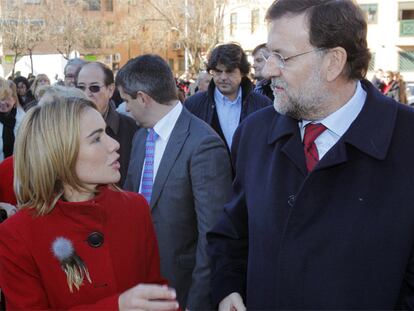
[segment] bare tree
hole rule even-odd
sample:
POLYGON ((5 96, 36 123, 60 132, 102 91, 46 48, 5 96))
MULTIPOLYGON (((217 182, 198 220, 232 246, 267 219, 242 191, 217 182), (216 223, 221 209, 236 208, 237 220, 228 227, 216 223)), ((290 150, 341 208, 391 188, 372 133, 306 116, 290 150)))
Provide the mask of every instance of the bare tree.
POLYGON ((29 13, 24 11, 21 6, 17 5, 10 7, 6 7, 2 14, 2 18, 0 24, 0 30, 3 40, 4 49, 12 51, 14 55, 12 76, 14 76, 16 63, 19 57, 27 52, 29 53, 31 62, 31 71, 33 74, 33 60, 32 55, 33 51, 37 45, 44 41, 46 32, 46 25, 44 19, 40 18, 35 18, 29 13))
POLYGON ((187 52, 189 68, 190 73, 196 73, 203 67, 205 53, 217 44, 220 39, 225 7, 227 2, 226 0, 188 0, 184 1, 180 0, 146 0, 155 10, 158 14, 166 20, 170 31, 175 31, 176 35, 172 43, 181 47, 187 52))
POLYGON ((49 31, 49 37, 50 43, 54 45, 56 49, 64 58, 68 59, 71 52, 75 50, 81 50, 87 48, 99 48, 101 44, 101 39, 103 35, 103 29, 102 22, 98 19, 94 18, 90 18, 81 12, 84 8, 84 4, 83 1, 77 0, 56 0, 50 1, 44 7, 47 11, 53 13, 48 16, 47 22, 49 31))
POLYGON ((205 54, 220 41, 222 24, 224 15, 224 9, 228 0, 141 0, 139 7, 139 14, 132 13, 130 19, 123 21, 126 29, 125 36, 119 36, 123 38, 132 38, 139 41, 142 50, 159 51, 171 49, 175 50, 180 49, 186 51, 189 68, 189 73, 196 73, 204 66, 205 54))

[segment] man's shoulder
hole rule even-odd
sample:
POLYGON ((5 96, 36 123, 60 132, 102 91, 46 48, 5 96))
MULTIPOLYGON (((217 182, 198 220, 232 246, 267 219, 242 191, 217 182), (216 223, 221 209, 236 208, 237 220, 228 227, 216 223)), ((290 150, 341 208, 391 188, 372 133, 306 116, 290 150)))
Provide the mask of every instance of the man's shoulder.
POLYGON ((256 106, 258 109, 272 105, 272 101, 266 96, 262 94, 257 93, 253 91, 251 91, 246 99, 246 100, 248 103, 248 104, 256 106))
POLYGON ((258 126, 258 124, 261 126, 268 124, 275 118, 280 116, 280 114, 276 112, 273 106, 274 105, 268 105, 256 111, 255 111, 246 117, 241 124, 241 125, 249 127, 254 126, 258 126))
POLYGON ((205 121, 194 115, 188 111, 184 113, 188 114, 189 122, 189 130, 191 133, 195 133, 199 135, 211 135, 219 137, 217 133, 212 129, 210 125, 205 122, 205 121))
POLYGON ((207 102, 208 96, 208 92, 206 91, 201 91, 203 92, 198 92, 193 95, 189 97, 185 100, 184 105, 187 109, 191 110, 203 103, 207 102))

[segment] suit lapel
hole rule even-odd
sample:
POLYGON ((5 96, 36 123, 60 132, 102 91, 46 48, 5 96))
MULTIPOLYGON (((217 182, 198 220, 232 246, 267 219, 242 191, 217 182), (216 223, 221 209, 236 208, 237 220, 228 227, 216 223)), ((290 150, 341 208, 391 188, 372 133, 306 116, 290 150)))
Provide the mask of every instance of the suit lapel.
POLYGON ((146 142, 147 130, 143 128, 137 132, 136 137, 134 144, 136 144, 133 149, 136 152, 132 152, 130 162, 130 168, 132 168, 131 172, 132 184, 134 185, 133 189, 135 192, 139 192, 142 171, 144 163, 145 157, 145 146, 146 142))
POLYGON ((189 125, 191 117, 189 113, 184 107, 174 127, 161 160, 154 182, 153 187, 151 199, 151 209, 153 208, 158 200, 166 181, 171 170, 174 165, 187 138, 189 134, 189 125))
POLYGON ((303 146, 301 141, 299 128, 298 121, 286 116, 281 115, 277 114, 273 122, 270 132, 269 131, 268 143, 272 144, 278 141, 282 144, 281 150, 305 177, 307 173, 305 163, 305 159, 303 150, 303 146))

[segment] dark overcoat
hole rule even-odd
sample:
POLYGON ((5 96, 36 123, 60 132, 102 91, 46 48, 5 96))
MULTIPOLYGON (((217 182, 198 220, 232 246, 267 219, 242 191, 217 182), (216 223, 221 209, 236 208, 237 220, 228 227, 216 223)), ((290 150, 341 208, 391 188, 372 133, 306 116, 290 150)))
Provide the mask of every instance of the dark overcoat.
POLYGON ((279 114, 271 107, 258 111, 243 122, 235 135, 232 153, 236 172, 231 201, 226 206, 223 216, 209 236, 209 247, 213 262, 213 276, 212 283, 214 303, 218 302, 234 290, 242 294, 248 309, 375 309, 414 308, 414 259, 413 255, 414 235, 414 146, 414 110, 382 95, 367 81, 361 81, 367 95, 363 109, 347 131, 320 161, 313 172, 307 174, 298 121, 279 114))

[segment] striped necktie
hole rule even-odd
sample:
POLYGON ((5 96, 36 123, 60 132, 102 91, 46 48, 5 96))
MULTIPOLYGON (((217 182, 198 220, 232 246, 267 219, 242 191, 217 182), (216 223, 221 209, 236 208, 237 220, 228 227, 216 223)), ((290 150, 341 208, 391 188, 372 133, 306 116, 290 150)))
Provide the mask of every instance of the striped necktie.
POLYGON ((148 132, 146 141, 145 152, 145 159, 142 178, 141 193, 145 198, 150 205, 150 203, 153 185, 154 175, 154 162, 155 146, 155 142, 158 136, 154 129, 152 127, 148 132))
POLYGON ((308 172, 311 172, 319 161, 319 156, 317 148, 315 142, 316 138, 324 131, 327 129, 323 124, 319 123, 310 123, 305 127, 305 131, 303 140, 305 157, 306 161, 306 165, 308 172))

